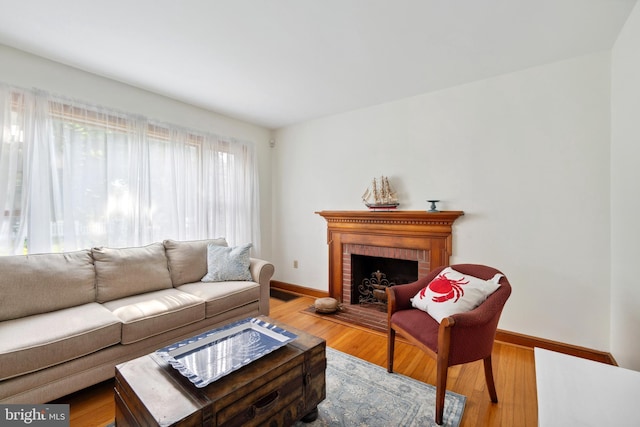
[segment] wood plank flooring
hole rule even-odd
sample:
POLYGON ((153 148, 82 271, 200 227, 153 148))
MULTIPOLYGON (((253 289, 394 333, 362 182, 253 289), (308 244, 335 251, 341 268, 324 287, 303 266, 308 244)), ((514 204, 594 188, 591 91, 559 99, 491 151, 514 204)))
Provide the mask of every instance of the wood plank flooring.
MULTIPOLYGON (((499 401, 496 405, 491 403, 486 388, 482 361, 450 368, 447 389, 466 396, 467 400, 461 427, 512 426, 516 427, 537 426, 537 403, 533 349, 496 342, 493 354, 494 372, 499 401)), ((327 319, 302 313, 304 309, 313 304, 313 298, 302 297, 286 302, 271 298, 271 317, 325 339, 328 346, 386 368, 386 335, 360 327, 343 324, 327 319)), ((103 426, 113 421, 116 412, 113 398, 112 381, 108 381, 58 400, 57 403, 69 403, 71 407, 71 427, 88 427, 103 426)), ((435 362, 407 342, 397 341, 394 368, 396 372, 430 384, 436 384, 435 362)))

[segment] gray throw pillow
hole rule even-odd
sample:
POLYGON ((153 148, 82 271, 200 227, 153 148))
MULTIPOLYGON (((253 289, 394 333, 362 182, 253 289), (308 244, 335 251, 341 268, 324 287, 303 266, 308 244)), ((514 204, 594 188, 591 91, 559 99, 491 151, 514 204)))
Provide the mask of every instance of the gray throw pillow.
POLYGON ((203 282, 238 281, 252 281, 252 276, 249 269, 250 265, 250 250, 253 244, 249 243, 241 246, 233 247, 225 247, 210 243, 207 247, 207 258, 208 272, 202 279, 203 282))

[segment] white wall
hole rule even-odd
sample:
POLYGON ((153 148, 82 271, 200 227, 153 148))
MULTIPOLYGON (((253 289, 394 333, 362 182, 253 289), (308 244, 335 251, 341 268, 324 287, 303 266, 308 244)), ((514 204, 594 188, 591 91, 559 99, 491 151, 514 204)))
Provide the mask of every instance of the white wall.
POLYGON ((156 120, 163 121, 194 129, 254 142, 258 153, 261 194, 262 249, 261 256, 267 259, 271 258, 271 182, 271 151, 269 147, 270 131, 259 126, 236 120, 168 98, 70 67, 2 45, 0 46, 0 81, 25 88, 33 87, 80 100, 128 112, 137 113, 156 120))
POLYGON ((612 352, 620 365, 631 369, 640 370, 640 282, 638 278, 638 261, 640 257, 640 219, 637 214, 640 210, 640 33, 640 4, 636 4, 612 51, 612 124, 611 187, 612 237, 611 344, 612 352))
POLYGON ((610 214, 609 210, 610 84, 610 57, 607 51, 509 74, 395 102, 303 123, 277 131, 274 153, 274 187, 273 238, 277 280, 326 291, 328 272, 327 224, 314 211, 364 209, 360 197, 374 176, 388 175, 399 192, 402 210, 427 210, 427 199, 440 198, 442 210, 463 210, 466 214, 454 224, 454 252, 452 262, 486 263, 505 271, 513 286, 513 294, 504 311, 500 327, 507 330, 607 351, 609 347, 610 214), (293 260, 299 260, 299 269, 293 269, 293 260))

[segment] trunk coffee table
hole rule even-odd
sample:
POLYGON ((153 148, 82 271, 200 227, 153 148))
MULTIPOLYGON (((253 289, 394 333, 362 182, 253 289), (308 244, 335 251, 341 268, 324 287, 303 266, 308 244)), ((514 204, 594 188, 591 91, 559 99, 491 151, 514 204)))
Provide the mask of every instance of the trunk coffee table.
POLYGON ((116 367, 115 382, 116 421, 118 427, 131 426, 288 426, 299 420, 312 421, 317 417, 317 406, 325 397, 326 344, 324 340, 273 320, 264 315, 256 318, 277 326, 296 335, 296 339, 266 355, 220 378, 201 388, 197 387, 161 357, 154 353, 120 364, 116 367))

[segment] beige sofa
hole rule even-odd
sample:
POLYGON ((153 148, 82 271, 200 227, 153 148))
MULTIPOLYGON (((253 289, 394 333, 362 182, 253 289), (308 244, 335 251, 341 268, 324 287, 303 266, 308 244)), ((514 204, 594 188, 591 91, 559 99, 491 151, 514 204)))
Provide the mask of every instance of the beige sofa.
POLYGON ((234 320, 269 313, 269 284, 275 266, 263 260, 250 258, 251 281, 200 282, 207 271, 207 243, 228 246, 224 239, 195 241, 166 241, 142 247, 117 249, 96 248, 72 252, 0 257, 0 403, 44 403, 113 377, 115 365, 156 350, 164 346, 234 320))

